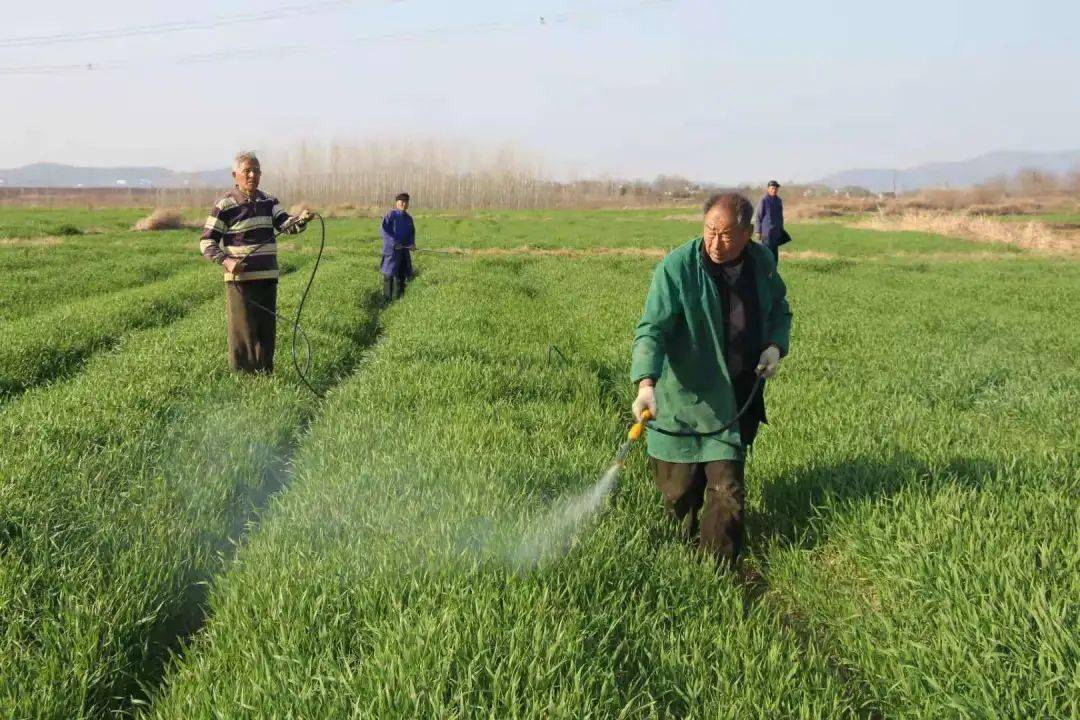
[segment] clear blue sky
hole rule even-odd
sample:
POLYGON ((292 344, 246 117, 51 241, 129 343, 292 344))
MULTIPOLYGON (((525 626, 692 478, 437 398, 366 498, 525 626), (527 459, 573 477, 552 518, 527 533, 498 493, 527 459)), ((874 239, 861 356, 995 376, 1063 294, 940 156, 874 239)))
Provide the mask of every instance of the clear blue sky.
POLYGON ((784 2, 559 0, 361 0, 335 3, 268 0, 258 5, 196 0, 168 4, 131 0, 57 0, 9 7, 0 34, 0 91, 8 102, 0 118, 0 168, 42 160, 96 165, 150 164, 190 170, 224 166, 237 148, 285 147, 304 140, 350 142, 372 137, 429 138, 518 146, 540 155, 551 172, 563 176, 607 174, 648 178, 663 172, 711 181, 810 180, 847 167, 909 166, 928 161, 961 159, 998 149, 1056 150, 1080 148, 1080 3, 1069 1, 784 2), (309 15, 205 29, 78 42, 13 44, 12 39, 197 21, 301 6, 322 7, 309 15), (12 74, 5 69, 91 64, 95 69, 12 74), (191 55, 227 54, 193 63, 191 55))

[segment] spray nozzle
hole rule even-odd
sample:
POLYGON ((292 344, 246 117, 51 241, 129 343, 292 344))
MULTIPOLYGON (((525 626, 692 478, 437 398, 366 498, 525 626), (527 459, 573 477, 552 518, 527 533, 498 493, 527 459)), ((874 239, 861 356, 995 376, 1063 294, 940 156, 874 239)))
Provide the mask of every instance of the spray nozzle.
POLYGON ((628 439, 632 441, 638 440, 644 431, 646 423, 648 423, 652 418, 652 413, 647 409, 643 409, 640 420, 632 426, 628 433, 628 439))

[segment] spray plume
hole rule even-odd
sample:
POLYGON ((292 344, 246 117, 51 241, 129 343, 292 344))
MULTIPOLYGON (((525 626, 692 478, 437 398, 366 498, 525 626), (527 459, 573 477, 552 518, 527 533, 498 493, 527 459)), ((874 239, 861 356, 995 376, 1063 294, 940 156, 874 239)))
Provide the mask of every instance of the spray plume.
POLYGON ((622 467, 620 463, 614 463, 604 474, 596 484, 584 492, 561 501, 544 517, 537 523, 535 528, 509 549, 506 559, 514 567, 520 570, 530 570, 544 562, 562 555, 568 548, 577 530, 602 508, 605 500, 615 488, 622 467))

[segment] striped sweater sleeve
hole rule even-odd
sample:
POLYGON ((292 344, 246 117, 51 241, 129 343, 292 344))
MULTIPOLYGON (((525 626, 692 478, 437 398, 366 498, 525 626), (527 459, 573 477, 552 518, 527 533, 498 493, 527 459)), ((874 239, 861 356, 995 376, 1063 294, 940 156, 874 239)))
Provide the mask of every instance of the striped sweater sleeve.
POLYGON ((220 244, 227 229, 226 224, 220 219, 221 203, 217 203, 212 209, 206 221, 200 243, 200 252, 207 259, 220 265, 226 256, 222 250, 220 244))
POLYGON ((281 205, 275 198, 272 210, 272 219, 275 229, 286 234, 297 234, 301 232, 305 229, 305 224, 301 223, 295 223, 286 227, 287 224, 294 219, 281 205))

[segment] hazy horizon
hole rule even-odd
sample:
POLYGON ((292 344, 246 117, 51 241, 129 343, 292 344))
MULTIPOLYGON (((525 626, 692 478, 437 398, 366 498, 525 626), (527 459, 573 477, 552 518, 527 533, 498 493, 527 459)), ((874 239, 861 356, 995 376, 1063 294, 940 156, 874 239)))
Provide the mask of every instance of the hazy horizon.
POLYGON ((748 6, 699 0, 500 3, 472 0, 449 7, 431 0, 303 2, 277 0, 255 11, 197 0, 164 9, 129 0, 107 0, 92 6, 61 0, 46 6, 21 6, 0 37, 0 85, 16 110, 1 116, 0 168, 43 162, 98 166, 153 165, 186 172, 221 168, 238 148, 284 150, 306 142, 360 144, 379 137, 516 148, 556 177, 607 176, 645 179, 668 173, 719 184, 750 182, 769 177, 811 182, 836 171, 964 160, 993 151, 1059 151, 1077 148, 1080 94, 1066 90, 1080 64, 1080 52, 1067 33, 1080 19, 1080 7, 1062 2, 1031 8, 998 2, 910 2, 902 11, 850 2, 748 6))

